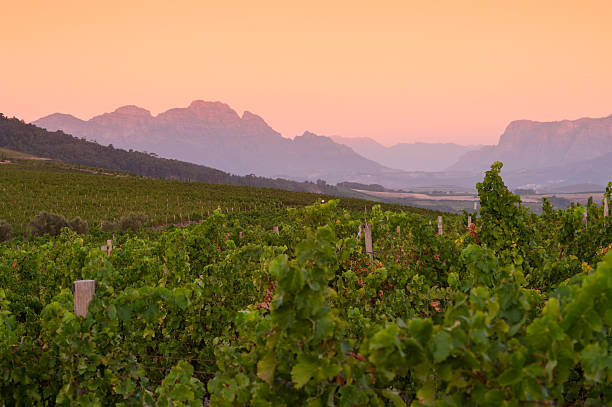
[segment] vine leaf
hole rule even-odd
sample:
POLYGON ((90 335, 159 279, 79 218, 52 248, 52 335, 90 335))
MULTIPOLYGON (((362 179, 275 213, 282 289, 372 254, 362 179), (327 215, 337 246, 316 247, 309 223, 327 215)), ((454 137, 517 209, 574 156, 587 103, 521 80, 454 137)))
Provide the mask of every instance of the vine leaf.
POLYGON ((314 362, 303 357, 298 358, 299 362, 292 368, 291 373, 292 379, 298 389, 304 386, 314 375, 318 369, 318 365, 314 362))
POLYGON ((273 380, 276 366, 277 362, 273 353, 269 353, 261 359, 257 364, 257 376, 268 384, 272 385, 273 380))

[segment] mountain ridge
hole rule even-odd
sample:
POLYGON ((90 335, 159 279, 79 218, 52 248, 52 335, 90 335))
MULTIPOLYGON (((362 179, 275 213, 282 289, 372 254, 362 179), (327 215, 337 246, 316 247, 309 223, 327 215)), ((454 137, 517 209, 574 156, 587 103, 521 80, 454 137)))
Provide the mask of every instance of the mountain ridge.
POLYGON ((268 177, 279 177, 303 180, 315 180, 321 178, 331 182, 341 181, 344 175, 361 171, 380 173, 391 170, 374 161, 363 157, 343 145, 309 132, 291 139, 284 137, 270 126, 263 118, 247 110, 240 115, 227 104, 217 101, 194 100, 186 107, 169 109, 154 116, 148 110, 132 105, 122 106, 112 112, 95 116, 85 121, 66 114, 53 114, 34 121, 35 125, 54 131, 61 130, 69 134, 122 148, 153 152, 163 156, 203 165, 240 175, 255 174, 268 177))

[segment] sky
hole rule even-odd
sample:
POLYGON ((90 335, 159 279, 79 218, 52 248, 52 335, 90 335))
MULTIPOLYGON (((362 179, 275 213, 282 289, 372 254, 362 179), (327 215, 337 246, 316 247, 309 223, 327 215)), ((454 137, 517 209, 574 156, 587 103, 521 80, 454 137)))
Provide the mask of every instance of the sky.
POLYGON ((372 138, 387 145, 399 142, 454 142, 462 144, 495 144, 509 121, 520 119, 547 121, 612 115, 612 3, 608 1, 520 0, 490 1, 317 1, 206 1, 114 1, 19 1, 3 3, 0 18, 0 112, 29 122, 58 111, 85 119, 133 103, 156 114, 174 107, 185 107, 194 99, 225 102, 241 114, 245 109, 259 115, 286 137, 293 137, 307 130, 323 135, 372 138))

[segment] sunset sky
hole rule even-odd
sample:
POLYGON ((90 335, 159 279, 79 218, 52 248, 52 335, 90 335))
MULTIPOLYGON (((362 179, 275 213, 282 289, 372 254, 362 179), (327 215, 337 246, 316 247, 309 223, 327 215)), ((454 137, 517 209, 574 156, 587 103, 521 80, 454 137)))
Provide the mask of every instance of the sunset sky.
POLYGON ((554 120, 612 115, 612 3, 608 1, 301 1, 62 1, 24 1, 4 2, 0 14, 0 112, 30 121, 54 112, 70 113, 85 119, 130 103, 146 108, 156 114, 173 107, 187 106, 194 98, 228 103, 241 114, 245 109, 257 114, 288 138, 309 130, 322 135, 368 136, 385 143, 422 141, 495 144, 509 121, 517 119, 554 120))

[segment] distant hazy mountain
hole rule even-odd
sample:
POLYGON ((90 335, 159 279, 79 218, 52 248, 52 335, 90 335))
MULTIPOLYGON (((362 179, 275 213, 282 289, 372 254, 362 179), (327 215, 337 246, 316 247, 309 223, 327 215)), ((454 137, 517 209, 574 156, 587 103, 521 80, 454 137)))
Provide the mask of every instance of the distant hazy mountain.
POLYGON ((573 121, 567 120, 555 122, 539 122, 524 120, 511 122, 501 136, 497 145, 466 153, 453 165, 448 170, 479 170, 486 169, 493 161, 503 161, 505 170, 537 169, 555 166, 567 167, 571 163, 585 162, 596 158, 612 151, 612 115, 604 118, 585 118, 573 121))
POLYGON ((483 146, 465 146, 452 143, 402 143, 396 144, 390 147, 383 146, 374 140, 366 137, 356 138, 333 136, 331 137, 335 142, 349 146, 357 153, 367 158, 375 161, 385 166, 406 171, 441 171, 454 164, 464 153, 481 148, 483 146))
POLYGON ((69 115, 56 113, 37 120, 33 124, 53 131, 60 130, 75 136, 122 148, 153 152, 162 156, 209 166, 240 175, 252 174, 271 177, 287 177, 313 180, 321 178, 331 182, 342 181, 345 175, 359 173, 379 173, 387 171, 382 165, 362 157, 346 146, 335 143, 330 139, 307 132, 293 140, 283 137, 258 116, 246 111, 241 117, 226 104, 217 102, 193 101, 187 108, 174 108, 153 117, 147 110, 134 106, 124 106, 111 113, 106 113, 85 121, 69 115))
POLYGON ((85 121, 69 115, 55 114, 36 120, 35 124, 50 130, 58 130, 107 145, 112 144, 116 147, 157 153, 162 156, 213 167, 232 173, 306 180, 325 179, 329 184, 345 181, 366 184, 378 184, 388 188, 408 190, 413 187, 440 185, 474 188, 494 161, 503 161, 502 175, 508 186, 552 189, 581 184, 606 185, 612 178, 612 117, 548 123, 525 121, 511 122, 497 145, 466 152, 474 147, 449 144, 400 144, 388 148, 368 138, 351 139, 323 137, 307 132, 293 140, 283 137, 258 116, 248 112, 240 116, 227 105, 219 102, 194 101, 188 108, 178 108, 153 116, 147 110, 134 106, 127 106, 85 121), (453 157, 459 160, 451 167, 453 157))

